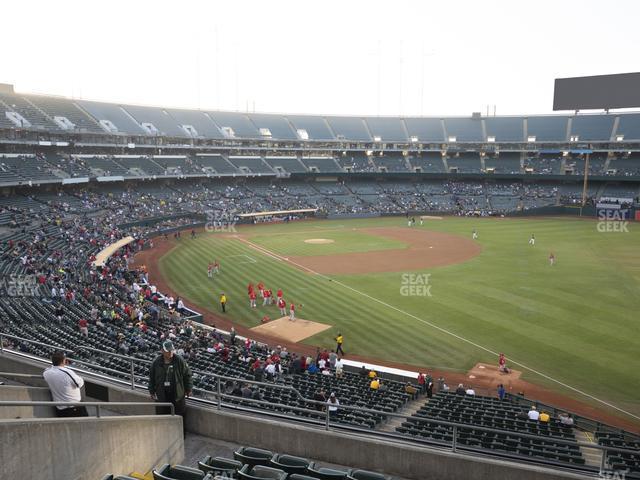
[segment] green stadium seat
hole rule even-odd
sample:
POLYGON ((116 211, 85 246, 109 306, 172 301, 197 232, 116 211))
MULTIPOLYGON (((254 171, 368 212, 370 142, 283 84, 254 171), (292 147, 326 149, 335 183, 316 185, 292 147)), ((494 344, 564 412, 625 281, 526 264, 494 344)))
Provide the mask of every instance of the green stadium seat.
POLYGON ((102 480, 137 480, 136 478, 128 476, 122 475, 115 476, 110 474, 103 477, 102 480))
POLYGON ((347 478, 349 472, 323 467, 318 466, 314 463, 311 463, 308 468, 309 474, 321 480, 343 480, 347 478))
POLYGON ((154 480, 202 480, 205 478, 205 474, 200 470, 180 465, 176 465, 172 467, 168 464, 165 464, 157 470, 155 468, 152 472, 154 480))
POLYGON ((243 464, 239 461, 220 457, 215 457, 207 456, 198 462, 198 468, 205 473, 210 473, 216 475, 226 475, 230 477, 235 473, 242 468, 243 464))
POLYGON ((384 475, 379 473, 363 470, 355 469, 350 472, 347 478, 349 480, 387 480, 387 477, 384 475))
POLYGON ((242 469, 238 473, 238 478, 246 480, 262 480, 266 479, 275 480, 287 480, 287 473, 282 470, 260 465, 244 465, 242 469))
POLYGON ((240 447, 238 450, 234 451, 234 459, 241 462, 244 465, 248 465, 252 466, 259 465, 268 466, 272 457, 274 456, 273 452, 267 450, 249 447, 240 447))
POLYGON ((309 460, 299 457, 283 454, 275 454, 271 460, 271 466, 284 471, 290 474, 298 473, 299 474, 303 474, 307 472, 307 469, 310 463, 309 460))

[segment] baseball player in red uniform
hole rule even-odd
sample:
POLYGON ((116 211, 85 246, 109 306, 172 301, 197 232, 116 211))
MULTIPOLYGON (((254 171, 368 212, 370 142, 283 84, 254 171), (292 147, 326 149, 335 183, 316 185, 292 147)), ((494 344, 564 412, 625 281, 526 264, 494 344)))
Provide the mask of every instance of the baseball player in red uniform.
POLYGON ((259 291, 262 298, 264 298, 264 286, 263 282, 259 282, 257 285, 258 291, 259 291))
POLYGON ((213 267, 213 271, 215 274, 219 274, 220 270, 220 265, 217 259, 215 259, 214 262, 213 267))
POLYGON ((290 305, 290 309, 289 320, 291 321, 295 321, 295 304, 292 302, 290 305))
POLYGON ((277 299, 279 300, 283 298, 283 293, 282 289, 278 289, 277 292, 277 299))
POLYGON ((249 283, 247 287, 247 292, 248 294, 252 292, 253 292, 254 288, 253 284, 251 283, 249 283))
POLYGON ((264 295, 263 306, 266 305, 271 305, 271 301, 272 293, 271 289, 265 289, 264 291, 264 295))
POLYGON ((250 307, 252 308, 256 308, 256 295, 254 291, 252 289, 249 293, 250 303, 250 307))
POLYGON ((213 269, 213 264, 211 263, 208 264, 207 273, 208 277, 210 278, 212 277, 213 269))
POLYGON ((277 302, 277 305, 280 310, 281 317, 282 316, 286 316, 286 302, 282 299, 284 298, 280 297, 277 302))

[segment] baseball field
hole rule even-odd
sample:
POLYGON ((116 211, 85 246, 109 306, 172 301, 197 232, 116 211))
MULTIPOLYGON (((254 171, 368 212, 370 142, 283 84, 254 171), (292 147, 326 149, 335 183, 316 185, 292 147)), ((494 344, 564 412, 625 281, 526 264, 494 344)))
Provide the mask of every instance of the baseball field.
POLYGON ((246 285, 261 282, 275 293, 281 287, 287 303, 296 303, 296 317, 326 325, 325 329, 300 341, 305 344, 332 348, 338 331, 345 335, 345 353, 452 372, 466 372, 479 362, 496 363, 497 352, 504 352, 524 379, 608 408, 593 398, 576 393, 576 389, 640 416, 640 320, 640 228, 631 223, 627 232, 598 232, 596 220, 567 219, 461 218, 428 219, 409 228, 404 217, 361 220, 313 221, 273 225, 237 227, 237 232, 199 233, 195 240, 185 236, 157 261, 164 282, 192 306, 220 315, 219 296, 224 291, 228 298, 227 318, 244 327, 258 327, 266 314, 271 320, 281 317, 275 305, 250 308, 246 285), (208 279, 206 265, 216 259, 222 264, 220 273, 208 279), (555 265, 550 265, 549 254, 554 253, 555 265), (472 240, 472 230, 477 229, 478 239, 472 240), (534 233, 535 245, 528 243, 534 233))

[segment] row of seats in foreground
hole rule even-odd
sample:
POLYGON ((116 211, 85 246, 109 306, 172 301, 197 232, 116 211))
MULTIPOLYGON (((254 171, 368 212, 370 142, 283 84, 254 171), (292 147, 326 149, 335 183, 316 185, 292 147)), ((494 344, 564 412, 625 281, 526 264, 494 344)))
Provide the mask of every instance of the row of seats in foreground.
MULTIPOLYGON (((234 452, 234 459, 207 456, 198 462, 198 469, 179 465, 172 466, 167 464, 153 470, 153 480, 217 480, 234 478, 248 480, 270 479, 275 480, 392 480, 388 477, 379 473, 358 469, 341 470, 333 468, 324 467, 307 459, 290 455, 274 453, 270 451, 251 447, 241 447, 234 452)), ((134 477, 108 475, 102 480, 130 480, 134 477)))

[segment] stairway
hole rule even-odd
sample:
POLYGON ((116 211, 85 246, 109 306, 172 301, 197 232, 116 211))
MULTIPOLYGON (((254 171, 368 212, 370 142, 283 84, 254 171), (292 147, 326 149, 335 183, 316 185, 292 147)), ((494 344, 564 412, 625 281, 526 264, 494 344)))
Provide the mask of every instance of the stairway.
MULTIPOLYGON (((586 447, 580 447, 580 451, 585 459, 586 465, 597 467, 600 467, 602 459, 602 452, 603 451, 586 447)), ((582 430, 574 429, 575 436, 577 441, 583 443, 587 443, 597 445, 597 444, 592 433, 583 431, 582 430)))
POLYGON ((417 399, 409 401, 401 408, 394 413, 406 417, 404 418, 390 417, 377 428, 377 430, 385 432, 395 432, 396 428, 400 426, 406 419, 416 413, 420 408, 428 403, 428 398, 424 395, 420 395, 417 399))

